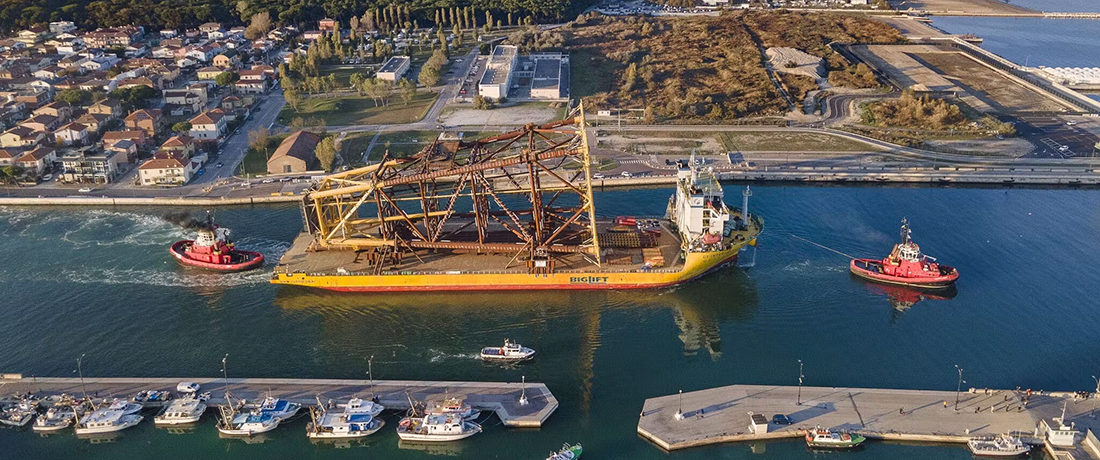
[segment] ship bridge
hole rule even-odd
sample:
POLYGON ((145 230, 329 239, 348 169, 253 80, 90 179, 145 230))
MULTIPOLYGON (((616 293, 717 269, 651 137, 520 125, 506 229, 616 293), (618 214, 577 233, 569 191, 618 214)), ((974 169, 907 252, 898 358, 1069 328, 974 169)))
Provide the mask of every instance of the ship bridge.
POLYGON ((516 263, 525 262, 531 273, 553 272, 556 259, 567 255, 597 267, 601 264, 592 193, 589 153, 583 110, 579 108, 566 119, 541 125, 529 124, 515 131, 476 140, 436 140, 415 154, 400 159, 386 152, 379 163, 327 176, 306 193, 301 204, 306 230, 311 237, 310 251, 351 250, 364 253, 379 266, 430 253, 455 251, 480 254, 509 254, 516 263))

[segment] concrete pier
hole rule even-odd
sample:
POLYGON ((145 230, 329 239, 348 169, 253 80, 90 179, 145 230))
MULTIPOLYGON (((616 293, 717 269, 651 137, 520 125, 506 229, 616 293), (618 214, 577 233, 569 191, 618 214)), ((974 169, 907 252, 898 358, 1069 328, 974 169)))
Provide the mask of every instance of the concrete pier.
MULTIPOLYGON (((373 390, 380 403, 388 409, 407 410, 410 405, 406 392, 418 401, 438 402, 447 397, 465 398, 467 403, 480 410, 494 412, 506 427, 540 427, 558 407, 558 402, 545 385, 540 383, 500 382, 468 382, 375 380, 373 390), (526 404, 520 404, 521 393, 526 395, 526 404)), ((0 395, 6 398, 19 394, 33 393, 42 397, 64 394, 80 396, 85 390, 88 395, 100 398, 129 398, 144 390, 168 390, 174 393, 177 384, 184 381, 195 382, 202 386, 201 392, 211 392, 210 405, 221 405, 226 403, 224 395, 225 380, 216 378, 84 378, 83 390, 79 378, 21 378, 17 375, 0 375, 0 395)), ((251 402, 272 396, 306 405, 317 405, 317 396, 324 404, 329 400, 344 402, 353 397, 371 399, 371 386, 369 380, 313 379, 285 379, 267 378, 239 379, 229 378, 228 383, 230 394, 237 399, 243 398, 251 402)))
MULTIPOLYGON (((1071 393, 1033 393, 1029 399, 1024 391, 974 389, 960 393, 957 412, 955 408, 956 393, 952 391, 900 390, 881 389, 802 387, 799 405, 799 387, 782 386, 735 385, 684 393, 682 399, 682 419, 675 416, 681 408, 678 394, 646 399, 636 431, 667 451, 718 443, 800 437, 817 426, 859 433, 871 439, 904 441, 964 443, 973 437, 1011 432, 1035 443, 1041 443, 1041 421, 1054 426, 1053 418, 1061 415, 1063 402, 1067 402, 1066 417, 1081 432, 1079 439, 1083 441, 1088 430, 1100 431, 1100 397, 1078 399, 1071 393), (751 433, 749 413, 762 414, 770 421, 774 414, 787 414, 794 422, 790 425, 768 424, 768 433, 751 433), (1026 408, 1021 409, 1026 398, 1026 408)), ((1100 458, 1097 453, 1081 448, 1075 458, 1100 458)))

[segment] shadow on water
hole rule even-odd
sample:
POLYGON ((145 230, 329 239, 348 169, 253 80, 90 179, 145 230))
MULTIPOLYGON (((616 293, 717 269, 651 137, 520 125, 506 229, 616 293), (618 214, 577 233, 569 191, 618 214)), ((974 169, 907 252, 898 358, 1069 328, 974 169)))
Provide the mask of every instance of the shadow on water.
POLYGON ((880 284, 868 282, 855 275, 851 275, 852 282, 862 284, 869 294, 876 296, 885 297, 892 309, 891 314, 891 323, 895 322, 905 312, 922 301, 946 301, 954 299, 958 294, 958 289, 956 285, 951 285, 947 289, 937 290, 924 290, 911 287, 880 284))

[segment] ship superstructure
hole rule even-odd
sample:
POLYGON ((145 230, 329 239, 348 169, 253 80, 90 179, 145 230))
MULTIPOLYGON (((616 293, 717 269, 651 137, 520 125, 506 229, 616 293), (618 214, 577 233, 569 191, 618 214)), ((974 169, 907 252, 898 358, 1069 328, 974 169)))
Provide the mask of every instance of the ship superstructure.
POLYGON ((328 176, 307 192, 301 205, 306 228, 282 258, 272 277, 272 283, 302 285, 335 290, 368 291, 645 288, 681 283, 735 259, 739 250, 754 240, 762 228, 762 220, 725 205, 722 190, 712 172, 693 164, 682 165, 666 217, 598 219, 592 196, 591 167, 583 110, 576 110, 570 118, 542 125, 531 124, 512 132, 475 140, 436 140, 416 154, 405 158, 384 157, 376 164, 328 176))

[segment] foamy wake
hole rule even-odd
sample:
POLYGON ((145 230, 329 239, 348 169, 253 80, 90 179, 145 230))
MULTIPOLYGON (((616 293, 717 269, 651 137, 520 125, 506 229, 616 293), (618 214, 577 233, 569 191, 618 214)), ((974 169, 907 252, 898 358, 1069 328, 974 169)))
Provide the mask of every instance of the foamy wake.
POLYGON ((63 270, 58 275, 59 280, 84 284, 133 285, 179 287, 230 287, 266 284, 270 278, 269 272, 263 268, 247 272, 233 273, 205 273, 191 272, 181 267, 177 267, 173 261, 171 268, 179 270, 133 269, 103 269, 97 268, 78 270, 63 270))

